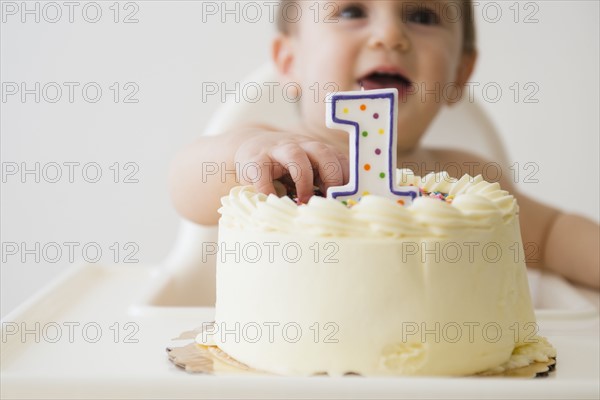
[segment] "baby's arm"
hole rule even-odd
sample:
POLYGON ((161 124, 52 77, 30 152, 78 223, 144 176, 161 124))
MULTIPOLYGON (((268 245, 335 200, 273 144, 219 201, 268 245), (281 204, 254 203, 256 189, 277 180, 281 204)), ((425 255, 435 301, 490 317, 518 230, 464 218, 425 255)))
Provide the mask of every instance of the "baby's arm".
POLYGON ((528 265, 553 271, 574 282, 596 288, 600 287, 600 259, 599 255, 600 231, 598 224, 580 216, 565 213, 515 192, 519 204, 521 228, 526 252, 528 265))
MULTIPOLYGON (((532 199, 518 192, 505 173, 499 181, 502 188, 514 195, 518 203, 521 230, 527 265, 531 267, 546 269, 557 273, 574 282, 596 288, 600 288, 600 226, 591 220, 575 215, 565 213, 557 209, 532 199)), ((470 162, 481 167, 489 164, 485 160, 464 152, 447 150, 437 154, 437 159, 443 163, 458 162, 470 162)), ((479 168, 474 174, 481 174, 483 168, 479 168)))
POLYGON ((179 153, 172 166, 170 177, 171 195, 176 209, 184 218, 203 225, 215 225, 218 221, 217 210, 220 206, 220 198, 226 195, 233 186, 253 184, 258 191, 265 193, 275 193, 273 181, 289 173, 295 183, 299 201, 304 202, 312 195, 315 175, 328 176, 327 182, 321 182, 321 190, 326 190, 328 186, 339 185, 348 180, 348 165, 347 156, 331 144, 310 136, 295 132, 286 132, 264 125, 240 126, 222 135, 202 137, 179 153), (337 173, 325 174, 324 168, 335 164, 337 173))
POLYGON ((509 180, 505 178, 500 181, 502 188, 512 193, 518 201, 521 230, 525 251, 526 259, 528 266, 553 271, 576 283, 596 288, 600 288, 600 259, 599 255, 600 229, 597 223, 580 216, 569 214, 524 195, 514 188, 509 180))

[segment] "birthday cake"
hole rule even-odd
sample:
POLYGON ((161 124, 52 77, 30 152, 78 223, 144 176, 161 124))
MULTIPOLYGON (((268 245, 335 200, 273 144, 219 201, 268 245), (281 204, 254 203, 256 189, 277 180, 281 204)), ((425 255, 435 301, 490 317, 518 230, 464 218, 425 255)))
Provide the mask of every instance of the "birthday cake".
POLYGON ((254 368, 276 373, 308 375, 317 373, 376 375, 416 374, 437 375, 469 375, 493 369, 521 366, 555 356, 554 350, 537 332, 526 274, 515 199, 496 184, 466 175, 457 181, 444 173, 427 175, 424 180, 405 171, 398 178, 419 188, 421 194, 408 208, 380 196, 366 196, 351 208, 335 200, 315 196, 305 205, 296 205, 289 197, 265 196, 248 187, 236 187, 222 202, 217 263, 217 294, 215 323, 208 336, 197 337, 200 342, 211 341, 235 359, 254 368))
POLYGON ((262 195, 249 186, 234 188, 222 201, 218 243, 215 323, 196 337, 198 343, 214 345, 238 361, 254 369, 286 375, 340 374, 383 375, 468 375, 520 367, 556 356, 553 347, 543 338, 538 336, 526 273, 516 199, 497 184, 484 181, 481 176, 454 179, 444 172, 418 177, 408 170, 396 170, 394 145, 395 119, 392 114, 396 92, 389 97, 370 94, 368 108, 363 98, 341 97, 331 100, 329 126, 348 125, 352 143, 350 183, 345 187, 329 189, 328 198, 313 196, 307 204, 298 205, 290 196, 262 195))

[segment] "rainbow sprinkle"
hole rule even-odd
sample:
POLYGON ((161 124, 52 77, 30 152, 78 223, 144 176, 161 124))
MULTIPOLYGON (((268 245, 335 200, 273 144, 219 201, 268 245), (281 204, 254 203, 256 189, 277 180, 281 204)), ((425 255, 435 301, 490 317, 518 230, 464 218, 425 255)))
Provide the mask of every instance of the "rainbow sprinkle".
POLYGON ((454 196, 448 195, 447 193, 439 192, 440 191, 429 192, 423 189, 424 188, 419 188, 421 195, 421 196, 435 198, 448 203, 452 203, 454 196))

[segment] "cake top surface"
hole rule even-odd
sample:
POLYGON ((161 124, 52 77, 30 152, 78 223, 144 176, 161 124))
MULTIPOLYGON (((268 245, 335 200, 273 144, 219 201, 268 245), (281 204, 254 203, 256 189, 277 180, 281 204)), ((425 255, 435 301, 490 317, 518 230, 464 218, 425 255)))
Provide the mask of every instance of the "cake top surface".
POLYGON ((220 224, 243 229, 294 233, 300 231, 319 236, 362 237, 366 236, 401 237, 445 236, 452 231, 463 229, 489 229, 510 221, 519 213, 515 198, 506 191, 501 189, 499 184, 485 181, 481 175, 474 177, 465 175, 458 179, 450 177, 447 172, 432 173, 420 178, 407 169, 397 171, 398 185, 413 185, 420 188, 421 196, 416 198, 411 206, 401 206, 393 200, 374 195, 365 196, 356 204, 343 204, 339 201, 314 195, 307 204, 298 205, 287 196, 280 197, 258 193, 252 186, 241 186, 233 188, 228 196, 222 198, 221 216, 220 224))

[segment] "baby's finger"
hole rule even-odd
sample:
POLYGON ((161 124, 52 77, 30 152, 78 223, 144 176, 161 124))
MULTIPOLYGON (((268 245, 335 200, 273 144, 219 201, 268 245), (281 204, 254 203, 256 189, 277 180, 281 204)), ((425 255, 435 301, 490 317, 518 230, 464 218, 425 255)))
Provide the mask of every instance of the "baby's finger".
POLYGON ((306 203, 313 194, 313 173, 310 161, 305 151, 298 145, 294 143, 288 143, 274 148, 271 152, 271 158, 288 171, 295 184, 299 203, 306 203))
POLYGON ((270 167, 273 163, 269 157, 265 155, 261 155, 244 164, 239 165, 243 175, 243 179, 253 185, 257 192, 263 193, 267 195, 272 194, 277 194, 273 182, 273 178, 270 167))
POLYGON ((341 186, 343 183, 343 178, 342 165, 341 165, 335 150, 326 144, 318 142, 305 142, 300 145, 306 152, 313 166, 313 168, 318 170, 321 185, 320 189, 325 193, 330 186, 341 186))

